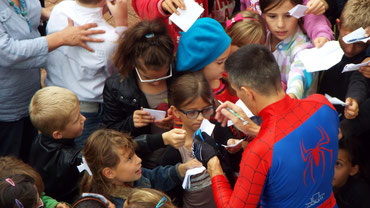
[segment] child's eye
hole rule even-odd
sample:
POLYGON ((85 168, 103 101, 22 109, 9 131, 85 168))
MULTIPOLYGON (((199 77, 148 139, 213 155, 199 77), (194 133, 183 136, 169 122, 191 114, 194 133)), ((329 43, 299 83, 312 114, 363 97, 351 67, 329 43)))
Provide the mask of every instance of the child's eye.
POLYGON ((288 18, 289 18, 293 17, 289 14, 284 15, 288 18))
POLYGON ((268 15, 266 16, 272 19, 276 17, 276 15, 268 15))
POLYGON ((338 167, 342 167, 343 166, 340 162, 336 162, 336 166, 338 167))

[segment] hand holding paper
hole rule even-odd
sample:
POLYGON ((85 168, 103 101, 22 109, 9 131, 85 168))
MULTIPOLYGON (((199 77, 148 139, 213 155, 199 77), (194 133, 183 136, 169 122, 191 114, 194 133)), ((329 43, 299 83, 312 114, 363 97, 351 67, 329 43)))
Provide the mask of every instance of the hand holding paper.
POLYGON ((167 111, 157 110, 145 108, 143 108, 143 111, 145 111, 149 113, 150 115, 154 117, 154 120, 161 120, 165 118, 166 112, 167 111))
POLYGON ((365 66, 366 66, 370 63, 370 59, 369 61, 363 63, 357 64, 349 64, 345 65, 345 67, 343 69, 342 73, 346 72, 355 71, 360 69, 360 67, 365 66))
POLYGON ((308 8, 307 6, 301 5, 299 4, 297 5, 290 10, 289 9, 289 14, 294 17, 298 19, 304 16, 306 11, 308 8))
POLYGON ((168 18, 185 32, 190 28, 203 12, 205 8, 203 8, 193 0, 184 0, 184 5, 185 3, 186 10, 183 10, 178 8, 177 10, 179 14, 180 15, 174 14, 173 14, 168 18))
POLYGON ((367 43, 368 40, 370 40, 370 37, 367 37, 366 35, 366 31, 362 27, 348 34, 342 38, 343 40, 346 44, 350 44, 354 43, 359 42, 367 43))
POLYGON ((334 105, 339 105, 346 106, 349 105, 344 102, 335 97, 331 97, 330 95, 326 94, 325 93, 325 97, 329 100, 330 103, 334 105))

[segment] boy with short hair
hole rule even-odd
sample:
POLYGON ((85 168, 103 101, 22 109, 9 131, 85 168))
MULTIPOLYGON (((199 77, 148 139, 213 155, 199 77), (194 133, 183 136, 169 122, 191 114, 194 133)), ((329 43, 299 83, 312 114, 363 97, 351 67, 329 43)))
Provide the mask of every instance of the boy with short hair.
POLYGON ((87 118, 84 131, 81 137, 75 139, 75 144, 82 148, 88 136, 95 130, 102 119, 102 115, 103 91, 105 80, 115 72, 109 65, 109 59, 114 51, 121 33, 126 30, 128 25, 127 6, 127 0, 117 0, 113 1, 105 0, 77 0, 75 1, 62 1, 53 8, 48 21, 47 30, 48 34, 54 33, 63 29, 68 23, 68 19, 71 19, 75 25, 82 25, 88 23, 97 23, 97 29, 105 30, 104 34, 95 35, 92 37, 104 39, 104 42, 94 43, 87 43, 88 46, 94 50, 93 52, 70 46, 61 47, 48 54, 48 59, 46 68, 47 74, 45 81, 46 86, 58 86, 66 88, 74 92, 77 96, 80 103, 81 112, 87 118), (113 16, 116 27, 111 26, 103 17, 106 5, 113 16))
POLYGON ((79 191, 78 186, 79 172, 76 166, 80 164, 82 156, 79 149, 74 142, 74 138, 80 136, 84 128, 85 117, 80 114, 80 110, 78 98, 74 93, 67 89, 59 87, 46 87, 36 92, 31 101, 29 108, 30 117, 33 124, 39 131, 40 133, 35 139, 32 145, 29 160, 29 164, 39 172, 43 179, 45 186, 45 193, 59 201, 72 202, 74 197, 78 195, 79 191))
POLYGON ((368 90, 368 80, 358 71, 342 73, 344 66, 351 63, 356 64, 360 63, 367 57, 369 57, 369 43, 358 42, 351 44, 347 44, 341 39, 346 35, 356 30, 361 27, 366 29, 370 24, 370 5, 368 0, 353 0, 347 2, 343 9, 340 19, 337 19, 337 22, 339 30, 339 42, 344 54, 341 61, 323 73, 321 81, 319 84, 319 93, 325 94, 325 93, 338 98, 344 101, 349 105, 345 108, 338 105, 335 106, 339 114, 346 114, 346 117, 350 119, 357 116, 359 105, 362 102, 366 99, 368 90))

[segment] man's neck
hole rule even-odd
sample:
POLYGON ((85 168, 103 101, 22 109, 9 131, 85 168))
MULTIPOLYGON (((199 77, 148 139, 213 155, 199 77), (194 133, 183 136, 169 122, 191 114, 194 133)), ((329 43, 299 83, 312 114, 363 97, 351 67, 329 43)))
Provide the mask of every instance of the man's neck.
POLYGON ((286 95, 284 91, 280 91, 275 95, 268 96, 260 95, 259 101, 257 104, 256 102, 258 114, 266 107, 270 105, 283 99, 286 95))

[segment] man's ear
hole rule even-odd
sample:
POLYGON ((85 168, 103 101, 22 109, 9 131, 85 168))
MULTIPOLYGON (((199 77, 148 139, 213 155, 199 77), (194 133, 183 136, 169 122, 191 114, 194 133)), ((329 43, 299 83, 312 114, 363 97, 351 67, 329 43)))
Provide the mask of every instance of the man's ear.
POLYGON ((181 117, 180 116, 180 113, 176 107, 172 105, 170 106, 172 107, 170 107, 172 111, 174 116, 177 118, 181 117))
POLYGON ((336 21, 337 27, 339 32, 341 26, 340 22, 341 24, 340 19, 337 18, 336 21))
POLYGON ((351 170, 349 174, 351 176, 353 176, 357 174, 359 170, 359 165, 357 164, 353 166, 352 166, 351 170))
POLYGON ((103 169, 102 172, 103 176, 106 177, 106 178, 111 180, 114 179, 115 175, 115 170, 114 172, 111 168, 107 167, 103 169))
POLYGON ((245 86, 243 86, 240 88, 242 92, 248 100, 250 100, 254 101, 255 99, 255 95, 254 91, 249 88, 245 86))
POLYGON ((52 137, 55 139, 62 139, 63 137, 62 132, 58 130, 56 132, 55 130, 52 134, 52 137))

